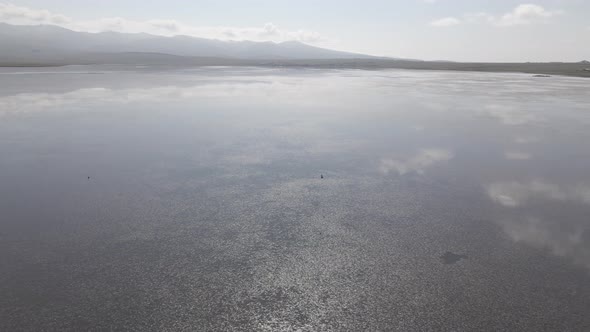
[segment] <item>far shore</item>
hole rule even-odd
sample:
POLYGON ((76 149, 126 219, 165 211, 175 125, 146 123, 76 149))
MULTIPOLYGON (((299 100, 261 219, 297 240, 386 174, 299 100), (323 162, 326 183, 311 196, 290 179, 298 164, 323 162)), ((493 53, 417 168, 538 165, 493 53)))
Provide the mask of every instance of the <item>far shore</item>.
POLYGON ((251 60, 215 58, 180 57, 161 54, 112 54, 97 54, 81 59, 63 59, 43 62, 37 61, 0 61, 0 67, 57 67, 71 65, 126 65, 181 66, 238 66, 279 67, 295 67, 329 69, 363 69, 367 70, 390 69, 433 70, 458 71, 493 72, 504 72, 525 73, 535 75, 558 75, 590 78, 590 63, 585 62, 569 63, 481 63, 421 61, 386 59, 379 58, 375 59, 333 59, 311 60, 251 60))

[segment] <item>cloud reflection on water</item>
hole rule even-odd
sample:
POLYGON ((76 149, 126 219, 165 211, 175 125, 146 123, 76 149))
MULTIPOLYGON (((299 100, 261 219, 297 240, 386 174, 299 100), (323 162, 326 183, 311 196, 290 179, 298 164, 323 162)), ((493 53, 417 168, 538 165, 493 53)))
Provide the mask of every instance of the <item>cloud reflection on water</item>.
POLYGON ((497 104, 491 104, 484 107, 483 114, 498 120, 502 123, 506 125, 512 126, 529 124, 534 123, 541 123, 546 120, 541 116, 536 114, 531 111, 524 110, 515 105, 497 104))
MULTIPOLYGON (((62 110, 68 107, 86 107, 99 104, 111 103, 116 104, 126 104, 140 102, 161 102, 198 97, 211 97, 237 94, 230 84, 208 84, 187 87, 169 86, 150 88, 113 89, 100 87, 80 89, 64 93, 24 93, 0 97, 0 115, 16 114, 34 112, 44 112, 54 110, 62 110)), ((250 92, 255 91, 257 87, 253 87, 250 92)), ((254 83, 258 88, 261 83, 254 83)))
POLYGON ((434 148, 429 149, 424 149, 414 155, 404 159, 399 159, 385 158, 381 160, 379 168, 380 172, 384 174, 388 174, 392 172, 396 172, 400 175, 404 175, 408 173, 415 172, 419 174, 424 174, 425 170, 433 165, 451 160, 454 156, 452 152, 446 149, 434 148))
MULTIPOLYGON (((541 155, 528 145, 548 138, 536 132, 523 131, 523 127, 537 124, 552 125, 546 111, 559 104, 561 95, 550 95, 561 85, 564 94, 583 84, 566 78, 561 84, 556 79, 527 91, 528 78, 519 75, 521 81, 508 87, 503 84, 504 76, 488 74, 489 79, 482 81, 481 74, 391 71, 377 78, 370 72, 350 71, 355 74, 345 80, 336 79, 340 74, 322 72, 306 77, 285 75, 226 77, 204 81, 171 82, 166 86, 135 88, 89 87, 63 93, 22 93, 0 97, 0 117, 38 112, 61 112, 87 110, 101 112, 106 109, 125 110, 114 106, 133 104, 166 106, 161 109, 173 109, 172 104, 193 110, 207 109, 207 102, 225 103, 247 115, 237 119, 223 118, 227 133, 217 128, 215 148, 199 146, 193 160, 184 166, 188 171, 196 165, 211 167, 221 174, 244 178, 255 173, 254 169, 275 167, 282 172, 295 172, 296 166, 313 175, 330 167, 341 167, 337 171, 344 177, 357 175, 342 170, 356 162, 360 169, 368 165, 374 173, 376 160, 380 174, 424 174, 434 167, 452 162, 458 165, 465 161, 459 146, 471 148, 476 144, 491 144, 477 149, 499 151, 500 163, 519 164, 538 169, 549 167, 526 162, 516 163, 515 160, 528 160, 541 155), (499 126, 520 146, 507 149, 479 139, 492 132, 497 135, 499 126), (468 137, 460 126, 494 130, 470 132, 468 137), (537 104, 519 98, 527 95, 545 100, 537 104), (291 122, 282 121, 283 109, 290 109, 291 122), (462 121, 456 127, 447 123, 447 119, 462 121), (395 141, 399 142, 388 147, 379 143, 395 141), (293 116, 293 112, 308 112, 302 116, 293 116), (245 109, 253 100, 256 107, 245 109), (413 129, 404 134, 400 128, 413 129), (279 166, 273 165, 278 161, 284 163, 279 166), (374 115, 382 116, 375 122, 374 115), (460 92, 463 98, 455 98, 460 92)), ((583 185, 563 185, 542 180, 494 182, 487 187, 487 193, 500 209, 512 210, 512 214, 498 222, 513 240, 537 247, 548 248, 559 255, 575 257, 576 261, 587 262, 588 222, 580 219, 565 228, 562 220, 547 218, 541 213, 521 213, 539 200, 548 201, 558 205, 556 210, 567 209, 567 204, 590 204, 590 187, 583 185)), ((164 164, 161 171, 162 183, 169 185, 169 175, 178 165, 164 164)), ((574 112, 586 100, 577 96, 580 103, 570 107, 574 112)))
POLYGON ((526 204, 530 199, 537 198, 547 199, 557 201, 575 201, 590 204, 590 186, 579 185, 577 186, 561 186, 549 183, 539 180, 535 180, 527 183, 515 182, 500 182, 491 184, 488 188, 488 195, 496 202, 507 207, 516 207, 526 204))
POLYGON ((508 209, 505 216, 498 219, 498 223, 509 237, 516 242, 526 244, 536 248, 549 250, 552 254, 568 258, 580 265, 590 269, 590 224, 586 221, 590 199, 590 186, 582 185, 559 185, 540 180, 536 180, 529 182, 500 182, 491 184, 487 190, 491 199, 498 204, 508 209), (580 209, 585 210, 585 213, 579 213, 580 209), (543 207, 539 207, 541 203, 543 207))

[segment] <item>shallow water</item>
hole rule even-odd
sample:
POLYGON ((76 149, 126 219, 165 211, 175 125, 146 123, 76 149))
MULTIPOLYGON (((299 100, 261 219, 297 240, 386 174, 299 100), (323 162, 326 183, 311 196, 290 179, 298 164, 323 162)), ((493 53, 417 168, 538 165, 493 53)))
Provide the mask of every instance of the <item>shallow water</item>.
POLYGON ((445 330, 462 331, 485 330, 581 331, 590 329, 590 98, 590 80, 560 77, 538 78, 530 75, 415 71, 381 71, 230 68, 191 69, 102 67, 0 69, 0 330, 243 330, 280 331, 445 330))

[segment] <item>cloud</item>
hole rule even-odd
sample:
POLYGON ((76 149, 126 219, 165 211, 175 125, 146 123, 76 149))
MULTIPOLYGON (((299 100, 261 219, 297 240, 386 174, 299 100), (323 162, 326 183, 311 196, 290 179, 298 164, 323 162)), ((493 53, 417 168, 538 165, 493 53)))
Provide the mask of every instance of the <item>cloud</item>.
POLYGON ((36 10, 5 3, 0 3, 0 21, 7 23, 22 24, 54 24, 58 25, 71 23, 71 19, 63 15, 52 13, 46 10, 36 10))
POLYGON ((454 17, 445 17, 447 18, 442 18, 431 22, 430 25, 434 27, 448 27, 458 25, 462 22, 460 20, 454 17))
POLYGON ((529 24, 546 21, 551 18, 564 13, 560 10, 548 10, 541 6, 534 4, 521 4, 505 14, 499 15, 495 15, 485 12, 467 13, 461 16, 463 18, 448 17, 437 20, 430 23, 431 26, 442 27, 447 27, 463 23, 480 24, 489 24, 500 27, 504 27, 529 24))
POLYGON ((464 18, 465 22, 470 23, 488 23, 492 24, 494 23, 496 19, 494 16, 484 12, 481 12, 477 13, 469 13, 464 15, 464 18))
POLYGON ((109 17, 90 20, 77 20, 67 16, 50 12, 51 11, 18 6, 7 3, 0 3, 0 22, 18 25, 33 25, 44 24, 55 25, 76 31, 91 32, 99 32, 110 31, 126 33, 146 33, 165 36, 185 35, 189 36, 225 40, 237 40, 270 41, 278 42, 294 40, 309 43, 318 43, 326 40, 319 33, 302 29, 291 31, 282 29, 272 23, 267 23, 260 27, 197 26, 188 25, 178 21, 165 19, 156 19, 141 21, 128 19, 120 17, 109 17))
POLYGON ((147 23, 159 29, 167 30, 173 32, 177 32, 181 30, 181 25, 177 22, 173 20, 149 20, 151 21, 147 21, 147 23))
POLYGON ((424 173, 426 169, 438 163, 448 161, 454 157, 451 151, 443 149, 424 149, 415 155, 405 160, 387 159, 382 159, 380 163, 379 170, 384 174, 388 174, 391 172, 395 172, 401 175, 413 172, 420 174, 424 173))
POLYGON ((541 20, 553 17, 562 12, 558 11, 550 11, 541 6, 533 4, 521 4, 515 8, 510 12, 505 14, 498 19, 497 19, 495 23, 500 26, 511 26, 516 25, 529 24, 541 20))

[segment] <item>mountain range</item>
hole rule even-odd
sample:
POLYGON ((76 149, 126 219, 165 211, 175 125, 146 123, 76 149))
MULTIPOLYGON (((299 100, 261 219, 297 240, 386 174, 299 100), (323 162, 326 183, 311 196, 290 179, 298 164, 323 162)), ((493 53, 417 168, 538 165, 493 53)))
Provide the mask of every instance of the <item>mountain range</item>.
POLYGON ((121 59, 124 63, 138 57, 139 62, 157 59, 184 61, 188 58, 240 60, 289 60, 318 59, 372 59, 377 57, 361 54, 336 51, 312 46, 296 41, 289 41, 280 43, 270 42, 236 41, 226 41, 184 36, 165 37, 143 33, 129 33, 107 32, 95 33, 79 32, 52 25, 43 25, 29 26, 0 23, 0 63, 19 63, 84 62, 102 62, 101 58, 112 60, 121 59))
POLYGON ((496 72, 519 72, 543 75, 565 75, 581 77, 590 77, 590 69, 587 61, 572 63, 466 63, 443 61, 428 61, 382 57, 338 51, 316 47, 295 41, 281 42, 226 41, 184 36, 165 37, 143 33, 129 33, 107 32, 95 33, 79 32, 52 25, 43 25, 29 26, 0 23, 0 67, 82 65, 92 65, 111 64, 117 65, 192 66, 259 66, 280 67, 287 66, 321 68, 334 68, 381 69, 390 68, 420 70, 442 70, 496 72))

